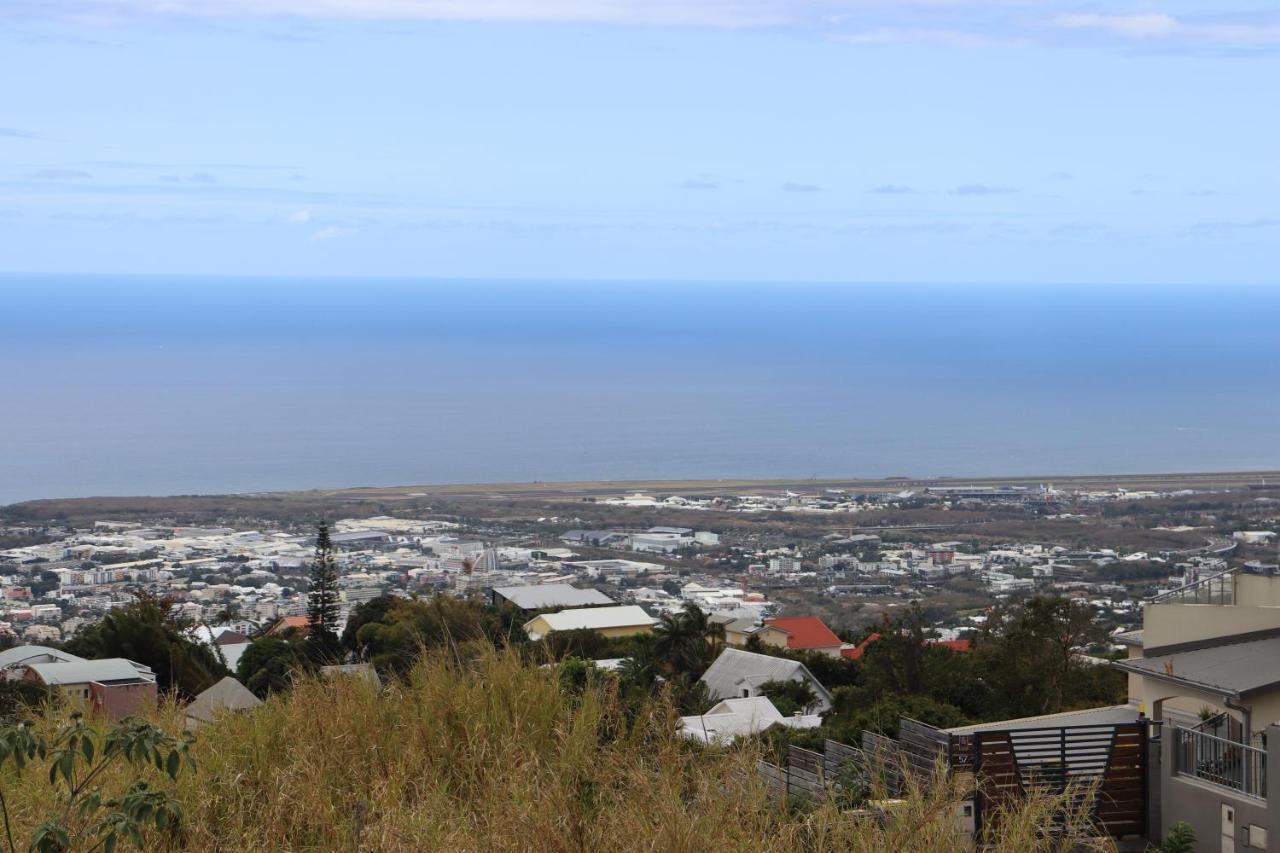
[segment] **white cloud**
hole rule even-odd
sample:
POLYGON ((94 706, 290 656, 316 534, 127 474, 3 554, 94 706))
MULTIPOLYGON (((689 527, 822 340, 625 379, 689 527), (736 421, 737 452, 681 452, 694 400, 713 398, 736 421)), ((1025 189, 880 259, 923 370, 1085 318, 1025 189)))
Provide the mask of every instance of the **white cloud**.
POLYGON ((857 45, 920 44, 951 48, 1020 45, 1057 41, 1069 30, 1081 41, 1132 41, 1185 47, 1280 47, 1280 19, 1273 13, 1244 11, 1204 0, 1185 0, 1178 16, 1152 10, 1150 0, 1119 0, 1094 6, 1107 12, 1081 11, 1078 0, 0 0, 0 16, 53 17, 105 23, 127 23, 145 17, 296 19, 567 23, 718 28, 722 29, 777 28, 810 33, 857 45))
POLYGON ((286 217, 286 221, 291 224, 305 224, 310 222, 313 216, 310 210, 298 210, 286 217))
POLYGON ((873 29, 835 36, 836 40, 852 44, 868 45, 908 43, 928 44, 947 47, 980 47, 989 46, 1005 40, 995 38, 989 35, 958 30, 896 27, 882 27, 873 29))
POLYGON ((336 226, 326 226, 312 234, 310 238, 312 242, 322 242, 331 240, 350 233, 350 229, 343 228, 336 226))
POLYGON ((1073 29, 1096 29, 1127 38, 1144 39, 1167 37, 1178 31, 1180 26, 1177 19, 1168 15, 1155 13, 1147 14, 1113 15, 1095 14, 1066 14, 1057 16, 1054 20, 1055 26, 1073 29))
POLYGON ((823 3, 789 3, 784 0, 63 0, 62 5, 105 14, 158 14, 200 16, 342 18, 370 19, 611 23, 686 26, 753 27, 783 25, 795 22, 806 7, 827 5, 823 3))
POLYGON ((1280 24, 1266 21, 1250 22, 1180 19, 1170 15, 1157 13, 1131 14, 1064 14, 1056 16, 1052 22, 1057 28, 1098 31, 1127 40, 1154 42, 1168 42, 1226 47, 1263 47, 1280 46, 1280 24))

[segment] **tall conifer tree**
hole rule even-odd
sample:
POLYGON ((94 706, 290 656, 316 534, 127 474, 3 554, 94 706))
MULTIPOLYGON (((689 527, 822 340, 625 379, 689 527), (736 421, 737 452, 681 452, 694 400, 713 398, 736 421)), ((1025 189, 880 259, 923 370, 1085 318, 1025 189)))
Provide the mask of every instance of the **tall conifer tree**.
POLYGON ((318 530, 315 554, 310 572, 307 615, 308 631, 308 642, 313 658, 319 661, 333 660, 338 656, 340 645, 338 630, 339 606, 338 575, 327 523, 321 521, 318 530))

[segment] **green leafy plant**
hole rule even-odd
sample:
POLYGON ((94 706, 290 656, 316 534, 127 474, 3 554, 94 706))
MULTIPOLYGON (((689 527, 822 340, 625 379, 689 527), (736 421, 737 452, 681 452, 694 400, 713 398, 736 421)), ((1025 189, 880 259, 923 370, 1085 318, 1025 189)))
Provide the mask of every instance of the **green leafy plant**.
MULTIPOLYGON (((176 781, 183 768, 194 769, 194 762, 189 753, 190 737, 180 739, 144 721, 129 718, 104 731, 87 722, 81 713, 74 713, 49 741, 28 721, 0 728, 0 771, 10 760, 18 777, 34 762, 46 765, 49 784, 55 788, 52 813, 35 830, 27 850, 37 853, 64 853, 75 850, 113 852, 123 839, 142 849, 147 831, 175 832, 182 819, 182 809, 170 790, 154 788, 146 779, 137 778, 145 768, 152 766, 171 781, 176 781), (121 765, 130 766, 134 779, 121 789, 103 788, 109 769, 121 765)), ((7 853, 18 853, 3 784, 0 784, 0 807, 7 853)))
POLYGON ((1194 853, 1196 846, 1196 834, 1192 826, 1185 822, 1180 821, 1171 825, 1158 849, 1163 853, 1194 853))

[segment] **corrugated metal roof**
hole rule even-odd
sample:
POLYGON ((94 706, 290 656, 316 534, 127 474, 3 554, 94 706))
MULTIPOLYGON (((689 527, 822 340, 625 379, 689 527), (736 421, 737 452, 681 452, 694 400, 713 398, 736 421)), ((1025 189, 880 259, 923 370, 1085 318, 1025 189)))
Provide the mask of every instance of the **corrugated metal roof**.
POLYGON ((535 618, 544 620, 552 631, 617 628, 653 624, 654 620, 641 607, 634 605, 601 607, 567 610, 556 613, 545 614, 535 618))
POLYGON ((53 685, 82 684, 92 682, 105 682, 138 680, 153 681, 155 676, 128 660, 121 658, 96 660, 81 660, 66 662, 28 664, 29 668, 36 673, 45 684, 53 685))
POLYGON ((726 648, 700 678, 707 686, 711 697, 717 699, 741 698, 741 692, 744 687, 754 689, 769 681, 798 680, 808 681, 824 704, 824 709, 831 706, 832 696, 802 663, 789 659, 731 648, 726 648))
POLYGON ((614 604, 613 600, 603 593, 594 589, 580 589, 568 584, 547 584, 539 585, 494 587, 493 592, 510 602, 519 609, 532 610, 614 604))
POLYGON ((26 662, 35 663, 69 662, 80 661, 84 659, 57 649, 38 645, 22 645, 0 651, 0 669, 26 662))
POLYGON ((1280 636, 1234 643, 1116 662, 1118 668, 1162 681, 1186 685, 1217 693, 1240 697, 1280 685, 1280 636))

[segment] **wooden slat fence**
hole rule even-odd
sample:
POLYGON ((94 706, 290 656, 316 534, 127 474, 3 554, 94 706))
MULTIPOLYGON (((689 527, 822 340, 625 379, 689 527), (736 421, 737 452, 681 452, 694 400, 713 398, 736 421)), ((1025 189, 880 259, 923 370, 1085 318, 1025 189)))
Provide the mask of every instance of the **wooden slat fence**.
POLYGON ((900 722, 900 740, 864 731, 860 747, 826 740, 822 753, 790 745, 782 767, 760 761, 759 771, 771 795, 814 799, 866 787, 878 788, 891 797, 903 793, 907 775, 926 783, 941 763, 955 772, 972 774, 975 786, 974 809, 978 830, 996 820, 1002 806, 1035 791, 1061 795, 1073 782, 1080 782, 1080 791, 1093 791, 1094 802, 1075 804, 1087 808, 1107 832, 1116 837, 1146 834, 1148 734, 1145 723, 980 731, 956 736, 904 717, 900 722))
POLYGON ((793 746, 788 747, 784 765, 780 767, 763 761, 758 761, 758 770, 771 796, 784 796, 808 800, 823 799, 829 792, 825 777, 824 754, 793 746))
POLYGON ((1092 783, 1093 803, 1076 805, 1087 806, 1099 823, 1113 836, 1141 835, 1146 833, 1147 767, 1147 735, 1144 723, 983 731, 974 734, 971 753, 977 784, 977 814, 980 827, 1013 799, 1032 792, 1062 794, 1074 782, 1084 794, 1092 783))
POLYGON ((929 725, 907 718, 901 718, 899 722, 899 744, 904 767, 921 781, 930 780, 940 766, 946 767, 949 763, 951 737, 946 732, 929 725))

